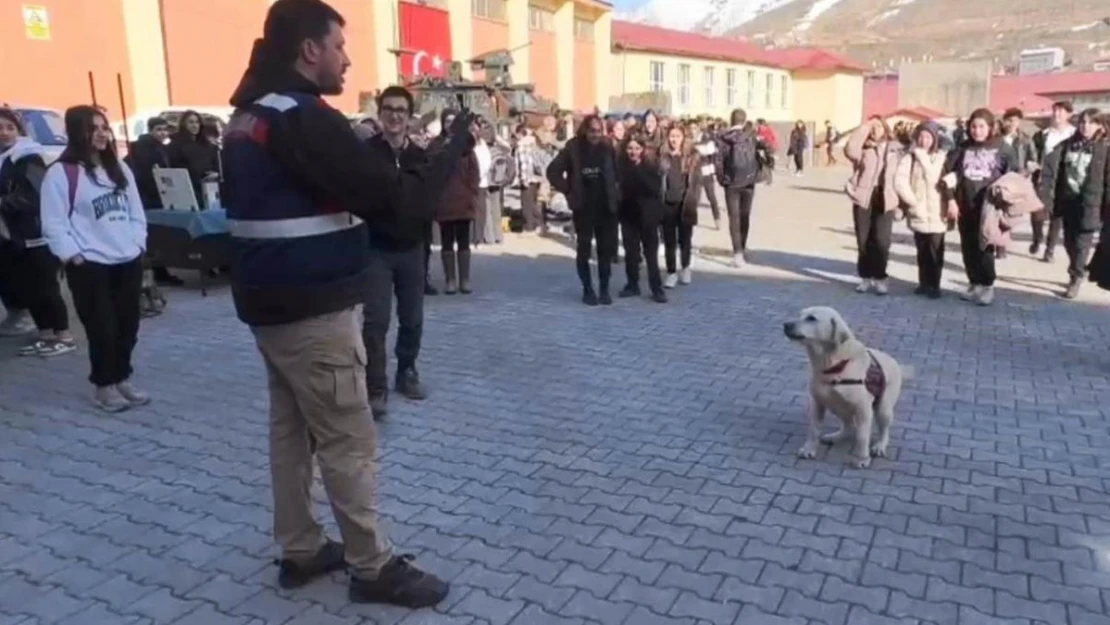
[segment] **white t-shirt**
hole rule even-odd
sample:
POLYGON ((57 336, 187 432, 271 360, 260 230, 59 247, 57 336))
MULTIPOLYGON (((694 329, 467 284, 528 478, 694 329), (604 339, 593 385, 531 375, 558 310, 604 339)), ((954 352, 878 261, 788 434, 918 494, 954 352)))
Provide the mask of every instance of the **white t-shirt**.
POLYGON ((145 252, 147 240, 147 228, 144 210, 132 172, 122 161, 120 166, 127 181, 127 188, 118 192, 102 166, 93 169, 94 181, 83 166, 78 165, 77 182, 72 208, 69 199, 69 184, 64 165, 57 161, 46 172, 40 192, 43 234, 53 254, 65 263, 79 254, 89 261, 102 264, 121 264, 135 259, 145 252))
POLYGON ((485 141, 480 139, 475 145, 474 150, 478 163, 480 175, 479 187, 483 189, 490 187, 490 170, 492 166, 492 155, 489 146, 485 141))

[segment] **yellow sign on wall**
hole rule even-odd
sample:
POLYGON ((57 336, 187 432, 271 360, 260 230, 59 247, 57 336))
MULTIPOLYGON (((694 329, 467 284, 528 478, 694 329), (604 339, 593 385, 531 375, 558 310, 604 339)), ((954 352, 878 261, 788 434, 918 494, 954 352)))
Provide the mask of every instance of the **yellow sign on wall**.
POLYGON ((26 35, 29 39, 36 40, 50 40, 50 29, 48 13, 46 6, 36 5, 23 5, 22 12, 26 35))

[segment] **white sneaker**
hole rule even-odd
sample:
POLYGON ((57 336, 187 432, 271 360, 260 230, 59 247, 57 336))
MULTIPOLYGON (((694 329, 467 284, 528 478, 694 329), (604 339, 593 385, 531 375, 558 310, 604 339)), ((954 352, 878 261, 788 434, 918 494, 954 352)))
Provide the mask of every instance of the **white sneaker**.
POLYGON ((866 279, 862 279, 855 289, 857 293, 867 293, 871 292, 874 287, 874 281, 871 279, 864 278, 866 279))
POLYGON ((680 273, 679 280, 680 284, 685 285, 691 284, 692 280, 692 272, 691 268, 687 267, 682 269, 680 273))
POLYGON ((961 298, 965 301, 978 301, 980 297, 980 286, 976 285, 971 285, 965 293, 961 294, 961 298))
POLYGON ((26 310, 22 310, 15 313, 9 311, 5 317, 0 323, 0 337, 12 337, 21 336, 32 332, 36 329, 32 319, 26 310))
POLYGON ((976 302, 979 306, 990 306, 994 300, 994 290, 993 286, 988 286, 980 288, 976 302))
POLYGON ((664 288, 672 289, 676 287, 678 283, 678 274, 674 273, 669 273, 664 281, 664 288))
POLYGON ((877 280, 873 281, 873 288, 875 293, 880 296, 888 294, 889 290, 888 284, 887 280, 883 279, 884 280, 877 280))
POLYGON ((746 265, 746 261, 743 253, 734 253, 731 265, 737 268, 741 268, 746 265))

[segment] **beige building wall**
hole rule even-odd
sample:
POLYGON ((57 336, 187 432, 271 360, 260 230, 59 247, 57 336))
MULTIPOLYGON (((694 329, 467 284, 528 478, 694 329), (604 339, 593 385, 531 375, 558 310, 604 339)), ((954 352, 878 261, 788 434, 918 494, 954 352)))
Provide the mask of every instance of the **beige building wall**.
POLYGON ((614 57, 612 53, 612 12, 605 12, 598 16, 594 25, 594 75, 595 87, 594 91, 596 104, 604 112, 609 106, 610 97, 615 90, 613 79, 613 72, 612 68, 614 57))
POLYGON ((514 62, 510 70, 512 80, 516 83, 527 83, 531 81, 530 66, 531 58, 529 18, 529 0, 507 0, 507 13, 509 36, 509 48, 514 62))
MULTIPOLYGON (((473 58, 472 47, 472 9, 470 0, 446 0, 446 5, 449 12, 449 19, 451 34, 452 59, 461 63, 462 67, 462 77, 471 79, 472 73, 470 66, 466 61, 473 58)), ((381 0, 375 0, 384 4, 381 0)))
POLYGON ((575 1, 565 0, 555 11, 554 17, 557 79, 558 91, 557 103, 562 109, 574 109, 574 60, 575 39, 574 35, 575 1))
POLYGON ((800 70, 794 73, 795 96, 794 117, 809 122, 816 122, 820 128, 825 120, 831 120, 836 128, 843 131, 857 126, 861 122, 863 107, 863 76, 857 73, 819 72, 800 70))
POLYGON ((399 45, 398 7, 395 2, 370 2, 372 36, 376 43, 375 66, 375 73, 377 85, 381 87, 400 83, 397 56, 389 52, 390 49, 397 49, 399 45))
POLYGON ((613 78, 615 84, 609 94, 638 93, 661 89, 671 94, 671 115, 710 115, 726 119, 734 108, 743 108, 751 119, 762 118, 772 121, 788 121, 794 118, 794 102, 797 97, 790 72, 778 68, 663 54, 619 51, 611 55, 610 64, 615 67, 605 74, 613 78), (663 80, 661 85, 653 84, 652 76, 653 64, 662 65, 663 80), (680 84, 680 70, 686 66, 688 80, 680 84), (730 69, 734 78, 733 89, 727 88, 730 69), (712 69, 712 86, 706 73, 707 68, 712 69))
POLYGON ((149 0, 122 0, 126 39, 130 68, 135 110, 127 112, 131 114, 147 110, 163 110, 169 106, 169 93, 160 3, 149 0))

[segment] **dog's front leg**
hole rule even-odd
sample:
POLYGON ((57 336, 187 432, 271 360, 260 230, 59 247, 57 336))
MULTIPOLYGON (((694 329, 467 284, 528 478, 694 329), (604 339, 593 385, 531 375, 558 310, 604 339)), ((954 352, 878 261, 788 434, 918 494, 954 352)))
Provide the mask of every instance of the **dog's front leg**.
POLYGON ((825 411, 825 406, 815 397, 811 394, 809 409, 809 422, 806 443, 797 451, 797 457, 805 459, 811 459, 816 457, 818 444, 823 426, 825 411))
POLYGON ((850 466, 857 468, 867 468, 871 463, 870 444, 872 424, 874 416, 874 411, 872 406, 868 404, 857 412, 854 433, 854 444, 848 462, 850 466))

